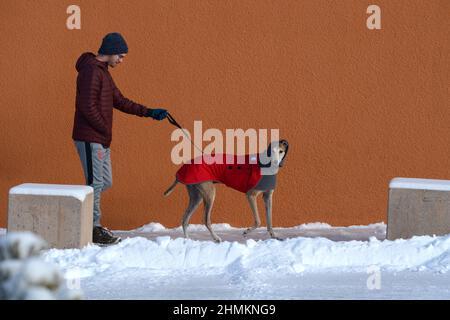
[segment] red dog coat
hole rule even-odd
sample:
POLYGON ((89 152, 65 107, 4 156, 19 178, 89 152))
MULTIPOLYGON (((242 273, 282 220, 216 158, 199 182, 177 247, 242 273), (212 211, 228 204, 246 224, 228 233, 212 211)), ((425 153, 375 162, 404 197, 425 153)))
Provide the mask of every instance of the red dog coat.
MULTIPOLYGON (((196 184, 201 182, 210 181, 220 182, 234 189, 244 193, 256 186, 261 178, 261 170, 258 161, 258 155, 250 155, 240 156, 225 154, 219 154, 215 155, 203 155, 201 158, 201 163, 196 163, 192 159, 189 163, 183 164, 176 174, 176 179, 183 184, 196 184), (241 159, 242 164, 238 163, 238 159, 241 159)), ((199 162, 200 157, 196 159, 199 162)))

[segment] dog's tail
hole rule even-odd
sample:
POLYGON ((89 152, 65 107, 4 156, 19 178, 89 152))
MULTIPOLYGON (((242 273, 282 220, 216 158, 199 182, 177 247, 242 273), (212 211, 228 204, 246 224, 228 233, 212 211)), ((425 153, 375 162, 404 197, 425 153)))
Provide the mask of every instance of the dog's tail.
POLYGON ((178 182, 176 179, 173 184, 164 192, 164 196, 166 197, 171 194, 173 190, 178 183, 178 182))

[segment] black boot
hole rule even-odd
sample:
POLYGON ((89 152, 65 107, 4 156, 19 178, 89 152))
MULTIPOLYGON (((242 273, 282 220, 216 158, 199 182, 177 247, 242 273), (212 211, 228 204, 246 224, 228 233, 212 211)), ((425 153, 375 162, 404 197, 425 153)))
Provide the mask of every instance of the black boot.
POLYGON ((114 236, 111 231, 106 228, 99 226, 94 226, 93 233, 93 242, 96 244, 104 245, 115 244, 121 241, 121 238, 119 237, 114 236))

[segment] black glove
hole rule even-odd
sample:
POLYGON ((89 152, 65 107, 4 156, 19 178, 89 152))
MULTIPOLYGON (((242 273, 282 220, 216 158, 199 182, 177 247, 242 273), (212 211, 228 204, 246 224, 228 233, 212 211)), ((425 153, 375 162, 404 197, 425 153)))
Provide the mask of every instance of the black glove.
POLYGON ((159 121, 164 119, 166 118, 168 113, 167 110, 163 109, 152 109, 148 108, 145 117, 150 117, 154 119, 159 121))

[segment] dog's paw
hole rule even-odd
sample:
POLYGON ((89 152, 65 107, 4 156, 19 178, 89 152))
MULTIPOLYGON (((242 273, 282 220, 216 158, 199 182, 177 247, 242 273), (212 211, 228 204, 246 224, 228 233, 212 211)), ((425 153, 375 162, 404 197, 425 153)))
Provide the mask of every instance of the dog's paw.
POLYGON ((217 243, 221 243, 222 241, 223 240, 219 237, 215 238, 214 237, 214 242, 217 243))
POLYGON ((285 239, 275 236, 271 236, 271 240, 272 239, 280 241, 283 241, 285 239))
POLYGON ((270 238, 276 240, 283 241, 284 239, 279 237, 272 233, 270 234, 270 238))
POLYGON ((257 227, 251 227, 247 228, 243 233, 243 236, 245 236, 251 232, 257 229, 257 227))

